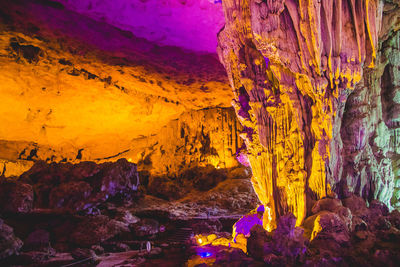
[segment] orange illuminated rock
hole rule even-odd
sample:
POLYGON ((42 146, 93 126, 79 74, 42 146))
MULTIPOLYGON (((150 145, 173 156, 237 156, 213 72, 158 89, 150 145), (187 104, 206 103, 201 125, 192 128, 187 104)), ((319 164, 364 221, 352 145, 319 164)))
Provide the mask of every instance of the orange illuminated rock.
MULTIPOLYGON (((219 34, 219 56, 227 71, 231 86, 235 95, 233 105, 244 128, 242 136, 247 146, 247 156, 253 171, 252 181, 256 192, 262 203, 271 210, 270 216, 264 216, 264 228, 274 227, 278 216, 291 212, 297 217, 297 225, 301 224, 312 204, 310 200, 325 197, 336 184, 329 185, 326 180, 332 179, 332 153, 342 153, 331 149, 331 143, 338 145, 336 135, 348 94, 362 78, 364 69, 373 68, 377 60, 378 39, 382 23, 382 10, 380 1, 302 1, 225 0, 223 4, 226 22, 224 29, 219 34)), ((394 18, 391 24, 385 27, 386 32, 393 24, 394 18)))
POLYGON ((144 169, 157 173, 175 172, 185 167, 210 164, 216 167, 231 167, 237 165, 235 158, 236 148, 241 145, 236 131, 240 126, 232 109, 228 109, 232 97, 224 69, 215 54, 195 52, 176 47, 161 46, 134 36, 130 33, 56 6, 37 1, 23 0, 18 3, 2 1, 0 8, 7 11, 7 17, 0 16, 0 159, 6 160, 1 165, 0 175, 17 176, 27 169, 16 160, 37 160, 77 162, 84 160, 101 161, 114 161, 123 156, 133 162, 141 162, 144 169))

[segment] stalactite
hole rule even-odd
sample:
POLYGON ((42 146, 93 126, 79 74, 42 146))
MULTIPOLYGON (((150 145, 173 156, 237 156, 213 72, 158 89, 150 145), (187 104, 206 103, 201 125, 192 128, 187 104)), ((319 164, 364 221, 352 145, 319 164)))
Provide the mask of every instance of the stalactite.
POLYGON ((240 122, 246 127, 253 129, 252 139, 245 137, 249 160, 253 171, 253 186, 262 203, 272 211, 271 220, 264 220, 264 228, 273 228, 276 218, 289 211, 294 213, 297 218, 297 224, 301 223, 307 213, 306 194, 313 199, 325 197, 331 188, 327 183, 327 175, 331 152, 330 147, 335 117, 338 110, 339 97, 345 89, 352 89, 361 79, 364 65, 373 67, 376 56, 378 29, 381 17, 378 0, 324 1, 295 1, 225 0, 223 4, 227 24, 219 34, 219 56, 226 69, 235 95, 234 106, 240 122), (245 111, 250 115, 246 118, 241 115, 246 106, 251 107, 245 111), (251 97, 246 100, 246 93, 251 97))

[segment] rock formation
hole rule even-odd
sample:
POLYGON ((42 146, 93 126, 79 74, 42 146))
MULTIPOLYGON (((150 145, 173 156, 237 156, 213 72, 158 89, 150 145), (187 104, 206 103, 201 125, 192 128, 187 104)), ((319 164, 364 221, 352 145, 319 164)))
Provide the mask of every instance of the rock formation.
POLYGON ((392 99, 393 92, 387 93, 380 81, 380 69, 396 64, 397 60, 382 58, 383 49, 394 50, 399 37, 394 33, 399 27, 399 2, 358 0, 347 1, 241 0, 225 0, 223 4, 226 24, 219 34, 219 56, 226 69, 235 97, 233 105, 244 129, 242 136, 247 146, 247 156, 253 171, 252 181, 256 192, 267 210, 269 216, 264 216, 264 227, 268 229, 275 228, 276 218, 291 211, 297 218, 297 225, 301 224, 315 200, 336 192, 343 198, 348 191, 358 193, 369 200, 377 197, 389 205, 393 186, 394 175, 388 153, 390 134, 386 124, 396 120, 390 111, 389 119, 384 115, 387 106, 380 104, 379 96, 392 99))
MULTIPOLYGON (((119 12, 128 1, 112 1, 113 11, 104 6, 112 2, 104 1, 102 5, 93 4, 89 1, 61 1, 66 7, 54 1, 43 1, 19 0, 14 2, 0 1, 0 8, 8 12, 0 12, 0 75, 2 104, 0 108, 0 176, 18 176, 29 169, 34 161, 65 162, 95 161, 99 163, 126 158, 139 164, 139 169, 155 173, 176 173, 183 169, 210 164, 221 167, 232 167, 238 164, 235 159, 236 151, 241 145, 241 139, 236 136, 240 126, 230 105, 231 93, 223 67, 215 54, 217 28, 221 28, 223 21, 222 9, 207 1, 175 1, 173 5, 166 4, 156 12, 191 12, 196 15, 190 22, 203 25, 196 34, 186 30, 167 40, 169 25, 154 30, 155 36, 143 36, 149 39, 164 39, 165 42, 150 42, 122 29, 145 32, 155 21, 132 21, 130 17, 116 17, 114 12, 119 12), (67 9, 67 7, 99 20, 95 15, 85 8, 91 5, 98 16, 104 11, 109 18, 109 24, 92 19, 67 9), (163 46, 159 44, 176 45, 186 38, 188 43, 179 47, 163 46), (205 53, 212 45, 214 54, 205 53), (196 52, 185 49, 189 44, 196 52), (211 26, 215 28, 213 34, 208 31, 211 26), (203 17, 201 23, 196 20, 198 16, 203 17), (211 12, 212 17, 201 16, 211 12)), ((144 16, 156 5, 155 1, 136 1, 127 11, 144 16)), ((171 16, 158 17, 169 21, 175 18, 171 16)), ((179 27, 185 29, 191 26, 180 23, 179 27)))

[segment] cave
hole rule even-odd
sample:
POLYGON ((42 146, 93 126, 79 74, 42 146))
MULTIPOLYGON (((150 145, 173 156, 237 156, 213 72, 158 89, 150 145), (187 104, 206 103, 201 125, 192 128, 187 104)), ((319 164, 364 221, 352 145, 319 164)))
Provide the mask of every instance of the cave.
POLYGON ((0 0, 0 266, 397 266, 400 259, 400 2, 395 0, 45 0, 0 0))

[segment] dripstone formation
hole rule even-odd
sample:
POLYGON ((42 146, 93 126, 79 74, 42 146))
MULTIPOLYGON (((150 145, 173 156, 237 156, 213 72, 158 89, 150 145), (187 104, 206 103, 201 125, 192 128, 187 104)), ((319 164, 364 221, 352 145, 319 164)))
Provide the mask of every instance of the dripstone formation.
POLYGON ((233 105, 244 128, 242 136, 247 146, 247 157, 253 172, 252 180, 255 190, 263 204, 267 207, 268 216, 264 216, 264 228, 274 228, 278 217, 291 211, 297 217, 297 226, 303 221, 315 200, 337 192, 340 198, 353 191, 368 200, 378 199, 389 205, 394 188, 394 179, 392 163, 388 153, 396 135, 393 121, 397 120, 396 113, 387 110, 395 110, 396 102, 392 97, 394 93, 381 84, 393 77, 388 74, 381 79, 381 70, 387 68, 389 73, 398 57, 390 53, 392 60, 385 55, 385 51, 393 51, 398 41, 396 31, 399 27, 399 9, 397 1, 332 1, 309 1, 225 0, 223 4, 226 24, 219 34, 219 56, 227 71, 235 97, 233 105))

